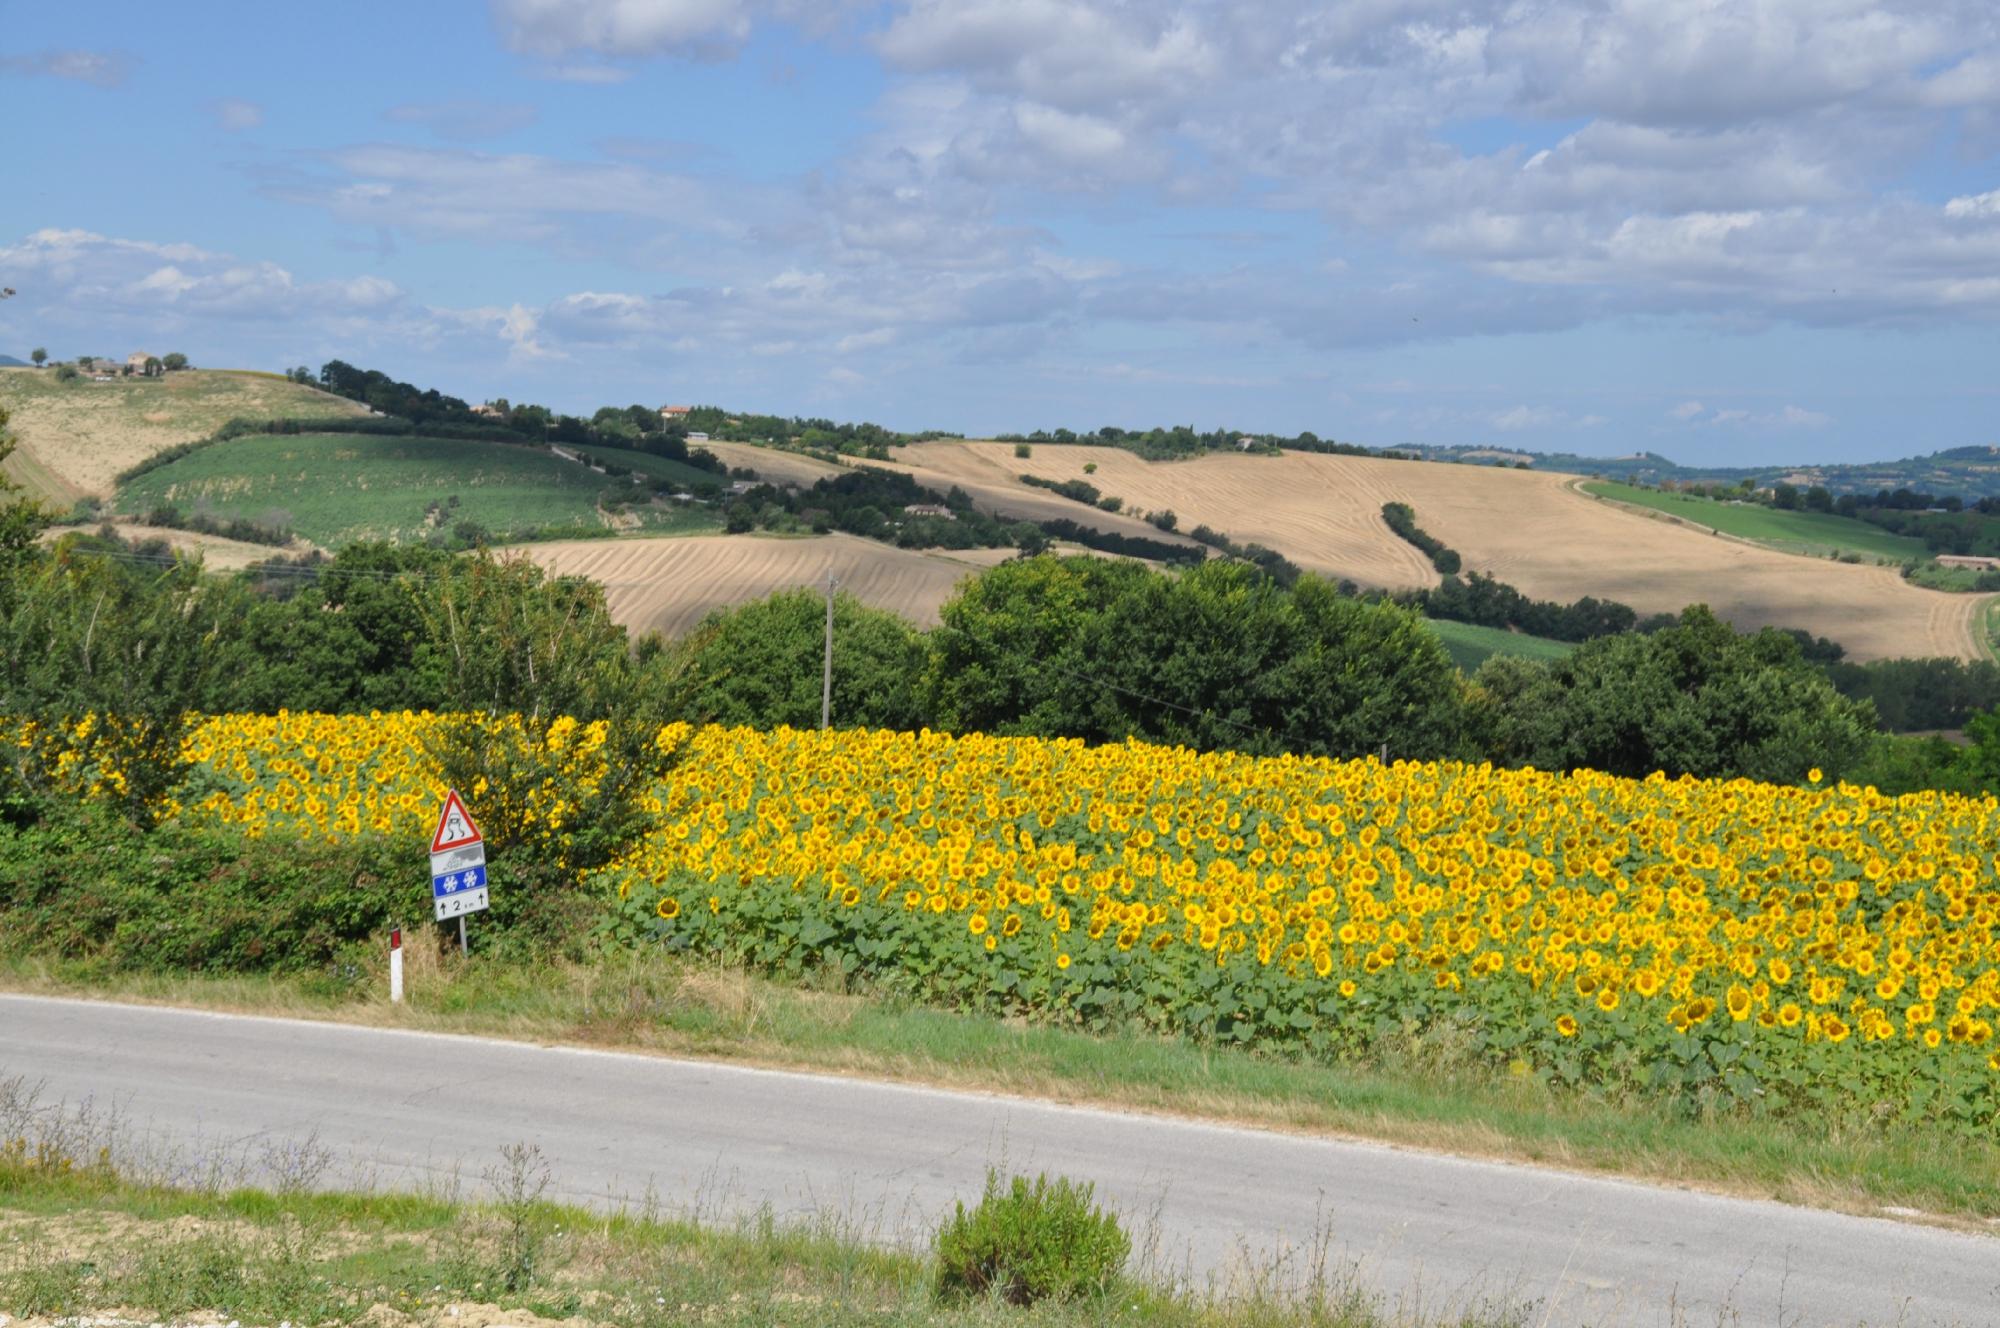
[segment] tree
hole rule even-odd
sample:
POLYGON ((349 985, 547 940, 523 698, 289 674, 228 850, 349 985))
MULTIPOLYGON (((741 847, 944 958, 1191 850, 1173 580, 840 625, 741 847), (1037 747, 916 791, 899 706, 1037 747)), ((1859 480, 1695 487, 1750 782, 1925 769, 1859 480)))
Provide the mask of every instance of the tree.
POLYGON ((1775 782, 1800 782, 1813 767, 1837 775, 1861 757, 1871 742, 1876 717, 1871 704, 1843 699, 1821 671, 1803 658, 1797 639, 1773 628, 1742 637, 1701 605, 1685 610, 1676 625, 1649 635, 1623 634, 1599 638, 1548 664, 1493 658, 1474 675, 1482 726, 1497 760, 1555 770, 1584 768, 1637 778, 1659 771, 1715 778, 1744 777, 1775 782))
POLYGON ((934 634, 926 698, 939 726, 1107 741, 1135 737, 1202 748, 1353 756, 1388 745, 1400 756, 1456 755, 1464 746, 1465 712, 1458 677, 1440 643, 1415 614, 1390 604, 1362 602, 1310 576, 1289 587, 1250 564, 1216 559, 1176 576, 1106 560, 1041 558, 1002 565, 969 584, 942 611, 943 624, 934 634))
MULTIPOLYGON (((712 615, 680 647, 688 673, 690 720, 731 725, 817 727, 820 718, 826 604, 822 592, 799 588, 712 615)), ((836 726, 915 730, 929 721, 919 696, 928 649, 922 634, 894 614, 868 608, 844 591, 835 595, 832 718, 836 726)))
POLYGON ((33 561, 15 584, 0 633, 0 711, 32 721, 28 744, 9 747, 8 796, 17 819, 54 795, 92 788, 138 825, 149 825, 189 772, 184 752, 210 672, 221 659, 215 647, 235 623, 220 583, 204 576, 198 562, 177 561, 164 569, 131 566, 61 547, 33 561))
POLYGON ((432 729, 425 748, 442 780, 474 797, 488 840, 521 871, 540 874, 544 885, 574 885, 579 872, 602 864, 642 832, 647 798, 678 759, 656 741, 662 723, 686 703, 674 687, 674 662, 654 653, 643 669, 605 607, 603 587, 582 578, 550 578, 526 559, 501 560, 484 553, 454 560, 409 587, 426 634, 418 659, 435 664, 441 678, 441 704, 449 715, 432 729))
POLYGON ((45 347, 36 347, 31 352, 31 359, 34 365, 38 368, 42 367, 48 359, 48 353, 45 347))
POLYGON ((148 377, 158 376, 164 372, 164 362, 157 357, 149 357, 144 361, 143 372, 148 377))
POLYGON ((171 372, 183 370, 189 367, 188 359, 185 354, 178 352, 173 352, 168 354, 162 359, 161 363, 165 371, 171 372))
POLYGON ((54 375, 57 382, 70 382, 78 380, 81 376, 78 367, 71 363, 65 363, 55 366, 54 375))

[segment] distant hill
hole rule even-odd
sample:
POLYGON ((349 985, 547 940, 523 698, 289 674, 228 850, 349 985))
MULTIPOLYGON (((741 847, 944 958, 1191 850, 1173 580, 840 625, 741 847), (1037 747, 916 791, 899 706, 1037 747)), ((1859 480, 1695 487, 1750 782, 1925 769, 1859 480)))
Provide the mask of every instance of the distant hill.
POLYGON ((31 367, 29 362, 7 355, 0 355, 0 367, 31 367))
POLYGON ((1029 500, 1055 501, 1087 516, 1094 507, 1024 483, 1020 477, 1085 484, 1122 500, 1123 511, 1175 512, 1180 532, 1202 525, 1275 550, 1310 572, 1394 591, 1436 586, 1439 575, 1428 558, 1392 532, 1381 514, 1385 502, 1409 503, 1423 529, 1463 555, 1466 567, 1497 576, 1532 597, 1567 603, 1589 596, 1623 602, 1642 614, 1673 613, 1700 601, 1740 628, 1795 627, 1840 642, 1858 659, 1925 654, 1979 659, 1981 596, 1945 594, 1911 585, 1892 568, 1784 553, 1592 498, 1565 476, 1537 463, 1525 473, 1511 466, 1437 465, 1370 457, 1291 451, 1276 456, 1214 452, 1187 460, 1153 463, 1128 450, 1098 446, 1035 446, 1024 458, 1008 443, 937 441, 897 448, 894 466, 939 492, 959 484, 983 504, 1011 515, 1029 500))
MULTIPOLYGON (((1920 457, 1868 463, 1770 465, 1757 467, 1686 467, 1655 453, 1643 452, 1612 458, 1583 456, 1571 453, 1526 453, 1528 469, 1594 476, 1631 483, 1658 485, 1664 481, 1737 484, 1747 479, 1761 489, 1783 481, 1802 487, 1821 484, 1834 494, 1868 494, 1901 488, 1970 500, 2000 495, 2000 447, 1973 445, 1948 449, 1920 457)), ((1470 447, 1403 447, 1394 450, 1421 455, 1425 460, 1487 465, 1516 465, 1515 459, 1503 460, 1489 449, 1470 447)))
POLYGON ((84 496, 109 497, 117 473, 166 448, 206 437, 231 419, 332 418, 366 414, 366 407, 274 374, 229 370, 189 370, 152 378, 134 377, 102 382, 80 379, 63 384, 50 372, 0 368, 0 405, 8 409, 19 446, 5 464, 7 474, 41 498, 64 508, 84 496))

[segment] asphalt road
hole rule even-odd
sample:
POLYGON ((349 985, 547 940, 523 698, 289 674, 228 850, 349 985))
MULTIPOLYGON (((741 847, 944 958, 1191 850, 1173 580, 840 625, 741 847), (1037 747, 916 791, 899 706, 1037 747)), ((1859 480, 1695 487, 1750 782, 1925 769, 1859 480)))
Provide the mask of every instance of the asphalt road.
POLYGON ((1434 1311, 1486 1303, 1533 1304, 1528 1324, 2000 1325, 2000 1239, 1504 1164, 991 1096, 640 1056, 324 1024, 0 995, 0 1074, 44 1081, 45 1098, 118 1106, 134 1139, 177 1146, 183 1167, 212 1156, 277 1157, 311 1136, 340 1160, 323 1182, 476 1183, 510 1142, 538 1144, 564 1198, 602 1206, 656 1195, 666 1210, 723 1220, 768 1203, 783 1220, 843 1213, 876 1239, 918 1240, 954 1199, 975 1197, 989 1164, 1087 1179, 1137 1228, 1158 1233, 1159 1267, 1203 1278, 1309 1274, 1316 1237, 1330 1237, 1332 1260, 1396 1306, 1434 1311))

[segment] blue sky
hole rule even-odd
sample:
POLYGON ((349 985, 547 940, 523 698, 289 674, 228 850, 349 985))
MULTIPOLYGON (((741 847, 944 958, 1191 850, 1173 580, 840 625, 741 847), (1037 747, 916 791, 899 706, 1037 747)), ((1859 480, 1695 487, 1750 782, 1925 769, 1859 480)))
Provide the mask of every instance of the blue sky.
POLYGON ((0 217, 0 353, 187 352, 198 364, 276 368, 340 357, 476 399, 502 395, 582 411, 606 403, 689 401, 966 431, 1184 423, 1319 434, 1368 444, 1459 443, 1616 455, 1646 448, 1689 462, 1876 459, 2000 439, 2000 17, 1988 0, 1358 0, 1345 4, 1203 0, 504 0, 306 7, 216 3, 169 7, 113 2, 90 7, 8 4, 0 40, 0 102, 13 126, 0 217))

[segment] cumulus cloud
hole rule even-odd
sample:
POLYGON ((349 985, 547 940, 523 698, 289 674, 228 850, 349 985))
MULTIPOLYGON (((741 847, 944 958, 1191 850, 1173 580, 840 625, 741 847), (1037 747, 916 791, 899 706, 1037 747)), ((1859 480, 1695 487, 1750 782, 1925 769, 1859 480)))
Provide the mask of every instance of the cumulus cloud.
POLYGON ((55 77, 83 82, 101 88, 114 88, 125 83, 135 64, 133 58, 122 53, 80 49, 52 49, 28 54, 0 56, 0 74, 55 77))

